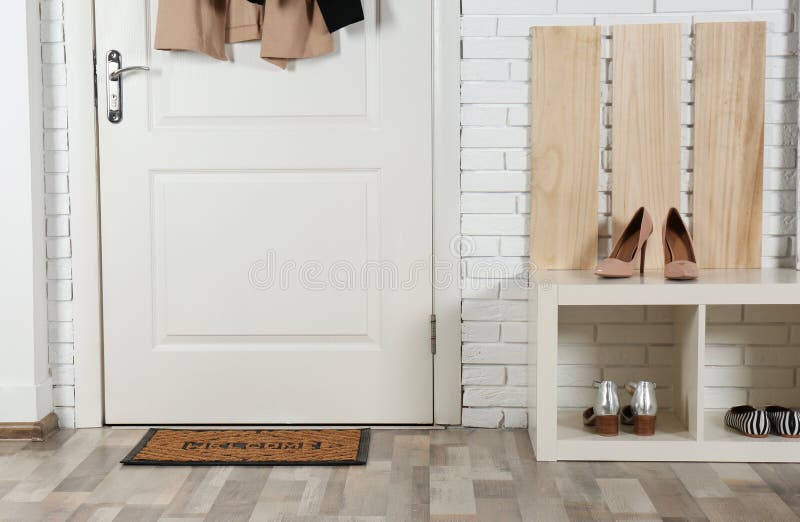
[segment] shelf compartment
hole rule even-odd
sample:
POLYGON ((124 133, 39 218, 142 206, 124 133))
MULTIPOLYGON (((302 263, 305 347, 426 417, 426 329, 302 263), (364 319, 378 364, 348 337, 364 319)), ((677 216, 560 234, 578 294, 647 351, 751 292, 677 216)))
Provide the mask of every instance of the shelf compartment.
POLYGON ((601 310, 596 307, 566 306, 559 307, 559 336, 566 340, 558 346, 558 360, 557 407, 563 409, 584 409, 592 405, 596 393, 593 380, 610 380, 616 382, 621 407, 630 403, 630 395, 623 389, 626 382, 644 379, 657 383, 659 413, 671 413, 694 438, 697 432, 696 414, 699 405, 697 401, 698 369, 701 362, 698 356, 698 343, 704 316, 704 307, 690 306, 659 307, 667 310, 656 312, 656 319, 644 324, 636 322, 652 312, 652 307, 632 306, 601 310), (586 319, 593 323, 599 321, 591 339, 586 336, 586 324, 581 321, 588 314, 599 314, 601 319, 586 319))
POLYGON ((751 447, 763 457, 773 460, 780 455, 769 451, 782 453, 784 459, 800 457, 800 440, 771 435, 765 438, 749 438, 725 426, 724 416, 728 408, 739 405, 748 404, 758 408, 774 405, 800 407, 800 326, 800 305, 751 305, 741 306, 735 305, 726 307, 708 307, 707 356, 704 378, 706 389, 704 409, 703 440, 713 446, 722 444, 739 452, 751 453, 751 447))
POLYGON ((772 444, 777 444, 781 446, 790 445, 797 448, 800 453, 800 439, 786 438, 771 434, 765 438, 753 438, 745 436, 725 425, 724 420, 725 411, 717 410, 706 410, 704 417, 704 441, 710 443, 740 443, 745 444, 752 443, 766 446, 772 444))
POLYGON ((715 410, 707 410, 704 414, 704 441, 702 445, 704 460, 714 461, 749 462, 800 462, 800 440, 772 435, 765 438, 753 438, 747 437, 725 426, 724 421, 725 411, 715 410))
MULTIPOLYGON (((537 440, 540 458, 549 453, 551 460, 583 459, 596 460, 619 458, 626 460, 652 459, 654 443, 695 443, 702 428, 697 416, 701 409, 698 393, 702 361, 701 339, 704 335, 705 307, 701 305, 669 306, 671 319, 646 324, 663 330, 651 340, 641 338, 641 324, 632 321, 623 307, 616 307, 622 324, 615 324, 614 319, 603 325, 607 329, 634 327, 630 338, 619 333, 604 337, 598 329, 592 340, 567 342, 561 347, 557 338, 562 329, 556 328, 556 340, 552 339, 551 327, 539 332, 543 338, 550 337, 556 356, 551 358, 549 351, 541 354, 546 362, 537 359, 537 393, 531 404, 536 404, 537 424, 542 434, 537 440), (658 384, 659 408, 656 433, 652 438, 632 435, 632 427, 622 427, 619 437, 600 437, 582 425, 581 410, 591 405, 595 392, 592 388, 592 381, 595 377, 617 381, 621 406, 628 405, 630 398, 623 388, 626 381, 641 378, 653 380, 658 384), (618 347, 618 343, 647 349, 647 356, 629 363, 616 357, 595 356, 588 364, 559 364, 559 356, 563 350, 579 347, 600 350, 618 347), (653 348, 669 349, 659 352, 658 362, 651 358, 653 348), (570 382, 557 382, 554 374, 568 375, 570 382), (641 447, 631 453, 624 450, 632 445, 641 447), (615 444, 624 446, 609 453, 609 448, 615 444), (664 327, 673 330, 668 338, 663 332, 664 327), (546 413, 555 401, 557 411, 546 413)), ((562 313, 565 320, 581 316, 575 310, 583 307, 568 305, 559 307, 555 322, 562 313)), ((573 324, 571 320, 559 326, 568 327, 573 324)))
POLYGON ((632 426, 620 425, 619 435, 614 437, 605 437, 596 434, 592 428, 582 425, 581 411, 563 409, 558 411, 557 450, 559 460, 603 460, 612 461, 649 460, 661 460, 659 451, 666 447, 676 451, 696 445, 697 441, 674 412, 668 411, 658 413, 656 434, 646 437, 634 435, 632 426))
POLYGON ((615 437, 608 437, 597 435, 594 428, 583 425, 581 410, 561 409, 558 412, 558 427, 557 431, 559 443, 567 441, 589 442, 632 444, 643 442, 664 441, 682 442, 687 441, 696 441, 695 437, 689 432, 685 423, 679 419, 675 412, 670 411, 658 412, 657 417, 656 433, 652 436, 638 436, 633 433, 633 426, 620 425, 619 435, 615 437))

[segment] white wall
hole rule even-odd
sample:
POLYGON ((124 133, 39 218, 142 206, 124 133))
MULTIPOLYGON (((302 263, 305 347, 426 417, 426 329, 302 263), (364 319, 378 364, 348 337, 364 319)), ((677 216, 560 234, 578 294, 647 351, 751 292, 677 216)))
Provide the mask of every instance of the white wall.
MULTIPOLYGON (((599 235, 601 256, 610 248, 610 113, 611 91, 608 79, 611 46, 608 26, 627 23, 679 22, 683 27, 684 76, 682 121, 683 161, 681 210, 691 222, 692 202, 692 23, 704 21, 767 20, 768 30, 763 266, 795 266, 797 121, 797 51, 796 4, 793 0, 494 0, 462 0, 462 233, 465 237, 465 290, 463 296, 463 424, 470 426, 524 427, 526 394, 525 344, 527 340, 526 293, 508 278, 527 267, 529 220, 529 87, 530 27, 537 25, 603 25, 603 140, 601 153, 599 235)), ((617 309, 574 310, 564 315, 560 328, 559 407, 589 406, 593 398, 592 379, 600 377, 622 381, 636 377, 659 381, 662 406, 668 406, 672 371, 667 356, 672 347, 670 310, 658 307, 625 307, 617 309)), ((738 323, 733 329, 740 338, 718 335, 732 325, 709 328, 708 373, 722 376, 706 391, 715 407, 727 407, 737 400, 766 401, 767 393, 754 392, 753 386, 768 389, 768 367, 785 363, 791 367, 781 374, 778 397, 800 397, 800 373, 795 372, 796 337, 800 316, 798 308, 777 310, 777 324, 761 325, 767 315, 738 307, 723 320, 738 323), (769 332, 773 351, 752 347, 759 332, 769 332)))
POLYGON ((53 409, 47 363, 44 269, 44 214, 43 205, 41 89, 38 26, 38 5, 34 2, 9 2, 0 18, 0 51, 4 70, 0 90, 1 113, 3 122, 1 135, 3 167, 0 177, 0 225, 3 253, 0 257, 0 379, 0 422, 30 422, 39 420, 53 409))

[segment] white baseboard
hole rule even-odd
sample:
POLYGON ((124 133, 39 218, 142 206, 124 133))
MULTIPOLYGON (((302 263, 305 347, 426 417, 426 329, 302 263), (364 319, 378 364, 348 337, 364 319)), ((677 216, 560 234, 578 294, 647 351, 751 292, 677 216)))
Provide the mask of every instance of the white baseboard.
POLYGON ((48 378, 44 381, 36 385, 6 385, 0 384, 0 423, 23 422, 37 422, 53 411, 52 380, 48 378))

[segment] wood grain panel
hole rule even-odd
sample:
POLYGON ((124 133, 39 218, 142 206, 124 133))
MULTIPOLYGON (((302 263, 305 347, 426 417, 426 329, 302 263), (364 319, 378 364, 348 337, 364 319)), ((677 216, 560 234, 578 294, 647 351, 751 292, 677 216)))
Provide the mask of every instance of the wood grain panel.
POLYGON ((702 268, 759 268, 761 263, 762 228, 764 110, 765 56, 765 22, 737 22, 700 24, 696 25, 694 187, 694 234, 697 258, 702 268))
POLYGON ((600 27, 537 27, 532 29, 532 129, 531 178, 531 262, 540 269, 586 269, 595 266, 597 255, 598 192, 599 157, 600 27))
POLYGON ((680 202, 680 97, 681 57, 680 24, 664 24, 660 25, 627 25, 613 27, 613 85, 612 216, 614 241, 618 238, 628 221, 640 206, 644 206, 654 219, 655 231, 648 244, 646 268, 651 269, 663 267, 664 258, 659 230, 670 207, 678 207, 680 202))

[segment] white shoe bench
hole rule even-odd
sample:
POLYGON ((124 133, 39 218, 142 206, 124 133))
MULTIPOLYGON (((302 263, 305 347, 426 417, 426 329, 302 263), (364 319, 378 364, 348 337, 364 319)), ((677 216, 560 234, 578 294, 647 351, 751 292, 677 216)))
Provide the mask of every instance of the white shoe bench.
MULTIPOLYGON (((698 281, 665 281, 661 272, 650 272, 627 279, 600 279, 590 271, 546 271, 532 274, 529 293, 529 433, 538 460, 667 461, 800 462, 800 440, 772 436, 762 439, 749 438, 725 428, 720 410, 706 410, 704 403, 704 385, 706 310, 707 305, 773 305, 800 304, 800 272, 793 269, 760 269, 756 270, 702 270, 698 281), (659 411, 655 436, 641 437, 621 429, 618 437, 604 437, 583 426, 580 412, 573 409, 559 410, 557 403, 558 330, 560 306, 617 306, 622 305, 654 305, 674 307, 674 380, 672 411, 659 411)), ((621 389, 620 403, 627 404, 626 397, 621 389)))

